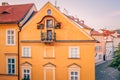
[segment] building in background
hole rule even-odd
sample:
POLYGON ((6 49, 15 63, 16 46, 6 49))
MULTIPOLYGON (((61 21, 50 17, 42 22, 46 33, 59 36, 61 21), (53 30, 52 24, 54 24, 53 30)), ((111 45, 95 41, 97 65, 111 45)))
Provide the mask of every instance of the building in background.
POLYGON ((19 61, 18 58, 18 45, 19 39, 18 39, 19 37, 18 36, 21 29, 27 21, 31 18, 33 14, 36 9, 34 4, 27 4, 13 5, 9 5, 9 4, 5 2, 1 4, 3 5, 1 6, 0 7, 0 80, 18 80, 18 64, 19 66, 18 61, 19 61))
POLYGON ((116 29, 115 31, 114 29, 115 33, 113 34, 114 38, 113 43, 114 47, 114 51, 117 50, 118 46, 118 45, 120 42, 120 29, 116 29))
POLYGON ((103 57, 105 53, 105 41, 106 43, 104 36, 104 34, 99 32, 100 31, 92 30, 91 32, 91 36, 98 41, 95 45, 95 62, 98 63, 104 61, 104 58, 103 57))

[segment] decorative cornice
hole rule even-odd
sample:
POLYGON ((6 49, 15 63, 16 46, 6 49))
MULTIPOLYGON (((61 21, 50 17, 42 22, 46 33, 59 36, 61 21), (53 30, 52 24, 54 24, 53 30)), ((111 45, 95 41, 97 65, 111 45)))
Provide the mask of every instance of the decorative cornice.
MULTIPOLYGON (((99 41, 95 40, 57 40, 54 42, 84 42, 82 43, 87 42, 94 42, 94 43, 99 41)), ((21 40, 22 43, 42 43, 41 40, 21 40)))

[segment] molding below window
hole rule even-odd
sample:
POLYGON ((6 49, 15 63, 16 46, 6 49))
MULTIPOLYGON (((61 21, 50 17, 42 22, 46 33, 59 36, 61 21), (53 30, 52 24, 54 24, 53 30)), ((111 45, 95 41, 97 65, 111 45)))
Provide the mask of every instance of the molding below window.
POLYGON ((0 76, 18 76, 18 74, 0 74, 0 76))
POLYGON ((33 57, 27 57, 23 56, 20 58, 28 58, 26 59, 30 58, 31 59, 33 57))

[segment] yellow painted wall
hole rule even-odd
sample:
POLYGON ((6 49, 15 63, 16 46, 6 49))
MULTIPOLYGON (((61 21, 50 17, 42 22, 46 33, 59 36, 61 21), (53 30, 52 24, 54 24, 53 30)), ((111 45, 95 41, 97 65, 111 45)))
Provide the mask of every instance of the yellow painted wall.
MULTIPOLYGON (((8 57, 15 56, 16 58, 16 75, 18 73, 17 71, 18 69, 17 70, 18 65, 17 60, 17 52, 18 54, 17 50, 18 52, 17 45, 17 32, 18 32, 17 28, 18 28, 16 24, 0 24, 0 74, 1 74, 7 74, 7 64, 6 57, 8 57), (12 46, 6 45, 6 30, 8 29, 15 29, 16 35, 16 43, 15 41, 16 45, 12 46)), ((11 80, 17 80, 16 77, 13 77, 15 79, 12 79, 12 76, 11 77, 8 75, 7 76, 1 75, 3 76, 0 75, 0 80, 8 80, 8 79, 11 80), (11 78, 10 79, 8 78, 10 77, 11 78)))
MULTIPOLYGON (((32 42, 34 43, 26 42, 27 43, 21 42, 20 46, 21 60, 21 64, 25 63, 23 62, 30 62, 28 63, 32 64, 31 72, 31 80, 44 80, 44 65, 50 62, 51 63, 55 65, 56 65, 55 70, 55 80, 69 80, 68 71, 68 66, 74 63, 80 65, 80 80, 95 80, 95 70, 94 53, 94 43, 86 42, 87 43, 77 42, 55 42, 49 45, 49 44, 47 45, 43 43, 39 42, 32 42), (80 47, 80 58, 76 59, 70 59, 68 53, 69 55, 69 46, 76 46, 80 47), (50 46, 54 47, 54 51, 55 57, 53 58, 45 58, 44 55, 44 49, 46 46, 50 46), (31 58, 22 58, 22 47, 24 46, 30 46, 31 48, 31 58)), ((59 40, 94 40, 81 29, 76 25, 73 23, 66 17, 61 13, 54 7, 49 3, 47 3, 28 23, 24 26, 22 31, 20 35, 21 37, 21 41, 30 40, 28 41, 34 40, 32 41, 36 40, 40 41, 41 40, 40 35, 40 30, 37 29, 37 23, 47 14, 47 10, 50 9, 51 9, 52 13, 52 17, 53 15, 58 21, 62 23, 61 29, 57 29, 55 30, 56 34, 56 39, 59 40)), ((22 70, 21 72, 21 79, 22 77, 22 70)), ((21 67, 22 69, 22 66, 21 67)))

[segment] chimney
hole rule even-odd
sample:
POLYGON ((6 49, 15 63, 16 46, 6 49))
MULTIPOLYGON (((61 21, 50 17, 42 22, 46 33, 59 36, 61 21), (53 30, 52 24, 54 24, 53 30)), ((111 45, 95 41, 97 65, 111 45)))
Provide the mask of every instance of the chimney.
POLYGON ((2 6, 7 6, 10 5, 6 2, 2 2, 2 6))
POLYGON ((80 22, 80 24, 84 24, 84 20, 80 20, 79 24, 80 22))

